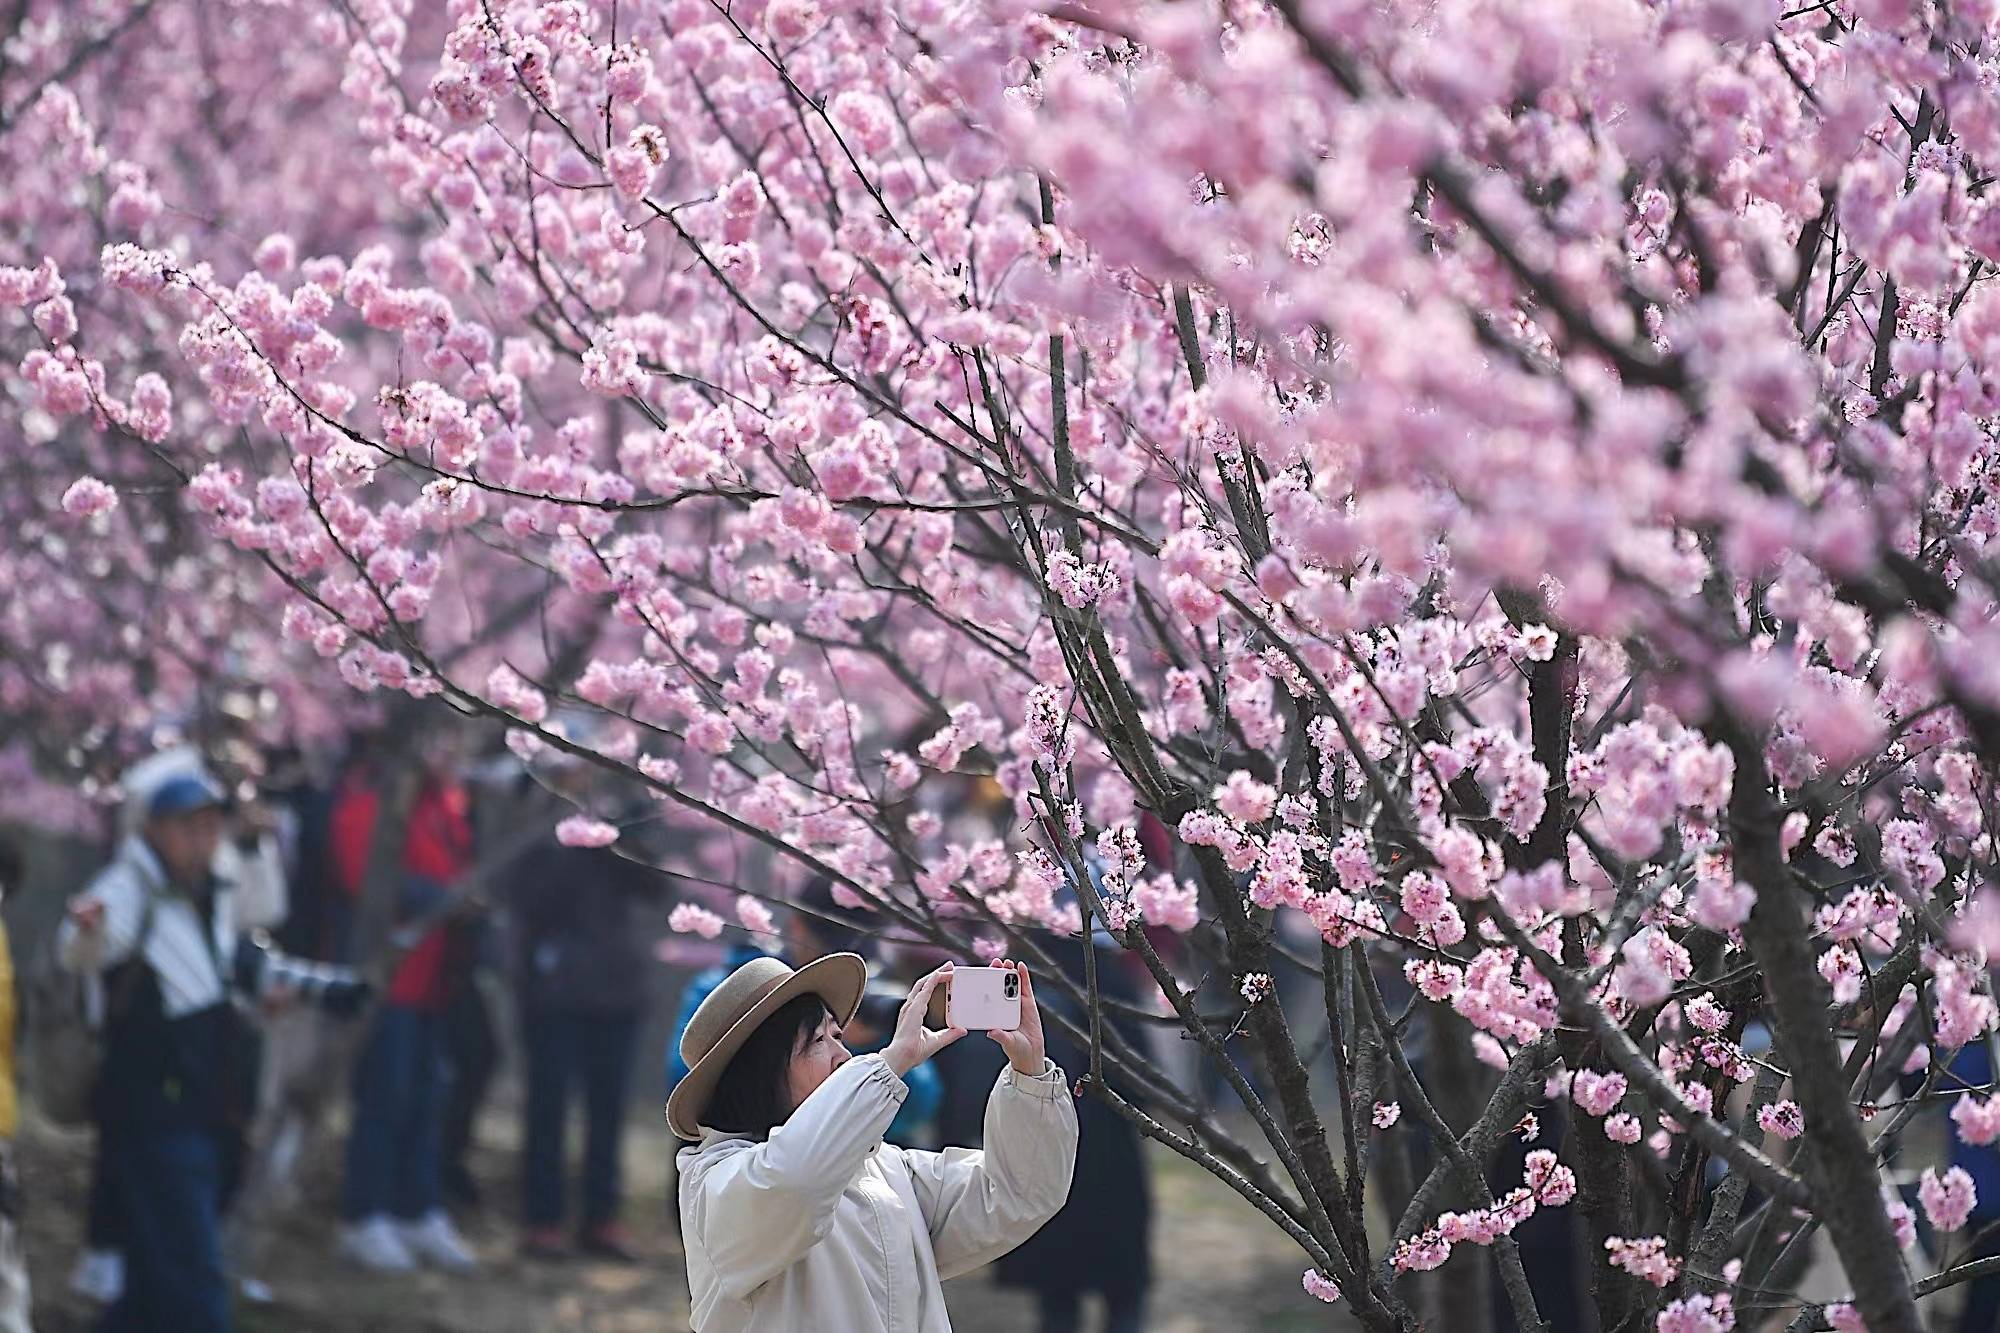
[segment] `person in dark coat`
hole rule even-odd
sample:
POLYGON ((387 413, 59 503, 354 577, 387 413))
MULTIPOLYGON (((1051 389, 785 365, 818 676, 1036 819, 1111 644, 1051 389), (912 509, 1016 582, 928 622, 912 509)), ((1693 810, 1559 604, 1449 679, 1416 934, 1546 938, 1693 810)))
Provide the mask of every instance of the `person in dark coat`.
MULTIPOLYGON (((998 1261, 998 1279, 1004 1284, 1029 1288, 1036 1293, 1042 1333, 1070 1333, 1082 1327, 1083 1297, 1095 1293, 1105 1301, 1107 1333, 1138 1333, 1145 1325, 1145 1306, 1151 1279, 1149 1243, 1152 1206, 1148 1170, 1137 1128, 1095 1096, 1087 1094, 1077 1103, 1081 1138, 1073 1183, 1067 1203, 1032 1239, 998 1261)), ((1126 956, 1100 933, 1095 961, 1100 995, 1136 1004, 1139 991, 1127 968, 1126 956)), ((1071 1040, 1061 1027, 1051 1023, 1045 1031, 1050 1058, 1079 1077, 1090 1069, 1088 1049, 1071 1040)), ((1081 987, 1085 973, 1081 940, 1050 939, 1048 949, 1061 970, 1081 987)), ((1081 1023, 1081 1012, 1062 987, 1049 983, 1037 988, 1042 1008, 1081 1023)), ((1136 1047, 1142 1045, 1138 1034, 1107 1016, 1105 1022, 1136 1047)), ((1110 1086, 1129 1096, 1114 1078, 1110 1086)))
POLYGON ((524 1117, 524 1254, 553 1259, 566 1251, 565 1129, 573 1090, 580 1089, 586 1125, 578 1248, 598 1257, 628 1260, 633 1256, 621 1224, 621 1132, 636 1041, 647 1002, 652 950, 636 910, 658 895, 652 870, 607 848, 562 846, 552 834, 512 864, 503 887, 515 914, 515 968, 527 1084, 524 1117))
MULTIPOLYGON (((1962 1168, 1974 1179, 1975 1205, 1962 1235, 1972 1241, 1970 1250, 1955 1257, 1954 1263, 2000 1257, 2000 1147, 1967 1143, 1954 1126, 1948 1129, 1949 1165, 1962 1168)), ((1957 1327, 1958 1333, 1987 1333, 2000 1327, 2000 1274, 1988 1274, 1967 1282, 1965 1300, 1957 1327)), ((1994 1068, 1990 1049, 1985 1041, 1974 1041, 1959 1049, 1948 1068, 1953 1082, 1978 1088, 1993 1082, 1994 1068)))

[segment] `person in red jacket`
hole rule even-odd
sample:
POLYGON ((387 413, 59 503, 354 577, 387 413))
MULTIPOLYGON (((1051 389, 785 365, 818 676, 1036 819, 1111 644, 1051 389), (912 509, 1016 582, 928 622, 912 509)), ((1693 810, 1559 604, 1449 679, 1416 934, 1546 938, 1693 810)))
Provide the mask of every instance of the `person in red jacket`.
MULTIPOLYGON (((476 1262, 442 1206, 440 1142, 444 1085, 443 1014, 449 991, 455 930, 452 909, 472 860, 473 842, 467 791, 436 756, 428 764, 410 814, 401 870, 395 942, 403 950, 354 1075, 354 1108, 346 1158, 342 1250, 351 1261, 378 1271, 408 1271, 420 1262, 458 1272, 476 1262)), ((356 907, 365 881, 381 799, 380 775, 365 757, 350 768, 334 798, 328 833, 335 885, 356 907)))

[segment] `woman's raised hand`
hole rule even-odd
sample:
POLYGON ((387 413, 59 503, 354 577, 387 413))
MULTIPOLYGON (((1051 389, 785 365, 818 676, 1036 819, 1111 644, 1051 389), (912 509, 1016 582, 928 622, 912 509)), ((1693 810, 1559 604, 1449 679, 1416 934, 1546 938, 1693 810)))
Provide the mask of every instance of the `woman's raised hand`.
MULTIPOLYGON (((886 1064, 900 1077, 964 1035, 966 1030, 960 1026, 937 1030, 927 1029, 924 1021, 932 993, 949 978, 953 964, 948 962, 917 981, 899 1011, 893 1036, 881 1053, 886 1064)), ((1024 1019, 1029 1003, 1024 996, 1024 1019)), ((1037 1019, 1037 1036, 1039 1041, 1039 1023, 1037 1019)))
POLYGON ((1028 966, 1024 963, 1000 959, 993 966, 1013 968, 1019 977, 1021 1006, 1019 1027, 1013 1030, 991 1030, 988 1035, 1003 1048, 1017 1073, 1033 1077, 1041 1076, 1047 1067, 1043 1025, 1035 999, 1028 966))

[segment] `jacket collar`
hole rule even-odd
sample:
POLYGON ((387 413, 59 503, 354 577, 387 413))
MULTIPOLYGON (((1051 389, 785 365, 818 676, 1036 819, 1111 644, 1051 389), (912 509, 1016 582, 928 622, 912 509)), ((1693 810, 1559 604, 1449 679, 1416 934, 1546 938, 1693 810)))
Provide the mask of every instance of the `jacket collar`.
POLYGON ((120 859, 128 863, 137 872, 150 888, 164 888, 171 882, 163 863, 142 834, 132 833, 125 841, 120 850, 120 859))

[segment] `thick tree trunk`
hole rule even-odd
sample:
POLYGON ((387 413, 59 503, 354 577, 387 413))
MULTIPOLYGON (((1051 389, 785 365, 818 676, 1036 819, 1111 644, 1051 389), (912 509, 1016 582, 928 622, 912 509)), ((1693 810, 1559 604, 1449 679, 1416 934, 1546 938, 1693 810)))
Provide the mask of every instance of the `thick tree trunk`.
MULTIPOLYGON (((1488 1070, 1473 1056, 1470 1025, 1450 1008, 1441 1006, 1430 1006, 1426 1017, 1431 1033, 1428 1086, 1433 1090, 1433 1101, 1442 1117, 1456 1129, 1472 1125, 1491 1098, 1492 1084, 1488 1070)), ((1494 1257, 1478 1246, 1459 1245, 1431 1285, 1436 1297, 1434 1329, 1486 1333, 1492 1330, 1494 1257)), ((1476 1201, 1461 1187, 1450 1192, 1458 1207, 1470 1207, 1476 1201)), ((1433 1150, 1442 1155, 1443 1146, 1433 1144, 1433 1150)))
POLYGON ((1854 1302, 1872 1333, 1921 1333, 1922 1324, 1883 1200, 1875 1159, 1849 1097, 1840 1054, 1829 1020, 1828 994, 1814 967, 1807 922, 1780 851, 1780 813, 1768 789, 1768 777, 1759 745, 1738 733, 1731 739, 1737 765, 1729 814, 1734 828, 1737 872, 1757 890, 1756 903, 1742 930, 1762 973, 1779 1052, 1787 1066, 1813 1149, 1806 1161, 1817 1215, 1831 1238, 1854 1291, 1854 1302))

